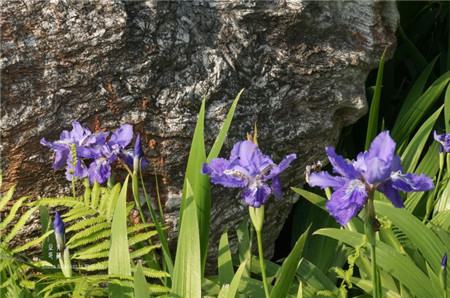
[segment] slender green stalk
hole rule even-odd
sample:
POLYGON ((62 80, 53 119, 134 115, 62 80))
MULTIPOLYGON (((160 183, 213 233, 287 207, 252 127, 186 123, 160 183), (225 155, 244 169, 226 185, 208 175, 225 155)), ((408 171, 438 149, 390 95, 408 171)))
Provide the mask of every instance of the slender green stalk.
POLYGON ((259 259, 263 285, 264 287, 265 297, 268 298, 270 295, 269 286, 267 282, 266 270, 264 260, 263 248, 262 243, 262 228, 264 220, 264 206, 257 208, 249 207, 249 211, 250 217, 256 233, 259 259))
POLYGON ((374 191, 369 191, 368 198, 366 205, 365 231, 370 244, 370 249, 372 269, 373 298, 382 298, 380 279, 379 281, 379 276, 376 263, 376 241, 375 220, 376 222, 375 213, 373 199, 374 195, 374 191))
POLYGON ((262 276, 263 285, 266 298, 267 298, 270 296, 269 292, 269 288, 267 282, 266 270, 264 260, 263 249, 262 244, 262 240, 261 229, 260 231, 256 231, 257 241, 258 250, 260 267, 262 276))
POLYGON ((423 222, 426 223, 430 217, 431 213, 432 213, 434 204, 438 191, 438 186, 441 180, 443 169, 443 167, 440 167, 437 179, 435 183, 435 187, 433 192, 428 198, 426 206, 426 213, 423 219, 423 222))
MULTIPOLYGON (((163 263, 167 268, 168 273, 172 275, 173 269, 173 263, 169 248, 168 247, 168 242, 164 231, 162 225, 163 227, 164 221, 163 223, 164 217, 158 219, 151 204, 149 196, 145 188, 141 167, 140 166, 139 173, 140 177, 140 181, 142 186, 144 197, 147 204, 151 217, 159 236, 161 243, 163 254, 164 261, 163 263)), ((166 284, 169 285, 171 284, 166 284)))

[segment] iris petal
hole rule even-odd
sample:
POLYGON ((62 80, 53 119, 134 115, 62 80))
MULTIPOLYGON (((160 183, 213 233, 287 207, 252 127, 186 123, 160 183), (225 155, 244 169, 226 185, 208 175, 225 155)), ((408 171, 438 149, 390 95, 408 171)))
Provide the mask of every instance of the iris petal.
POLYGON ((232 169, 230 161, 222 158, 217 158, 212 160, 209 164, 203 164, 202 173, 210 176, 211 182, 215 184, 219 184, 224 186, 234 188, 243 187, 247 185, 247 179, 246 175, 239 171, 232 169))
POLYGON ((245 188, 242 193, 242 196, 245 202, 249 205, 253 207, 258 208, 262 205, 266 203, 268 199, 271 192, 271 191, 270 187, 264 184, 258 187, 252 188, 245 188))
POLYGON ((133 129, 131 125, 129 124, 123 124, 117 129, 113 132, 109 141, 110 145, 116 144, 120 146, 121 148, 125 148, 131 141, 133 137, 133 129))
POLYGON ((423 174, 419 175, 409 173, 405 174, 398 172, 394 172, 391 176, 392 185, 395 189, 407 192, 412 192, 425 191, 433 189, 434 185, 432 179, 423 174))
POLYGON ((348 162, 341 156, 337 154, 336 153, 334 148, 332 147, 327 147, 326 150, 327 155, 329 160, 333 167, 333 170, 337 173, 345 177, 352 178, 356 178, 360 175, 359 174, 355 169, 352 164, 348 162))
POLYGON ((385 161, 389 162, 393 159, 395 152, 396 144, 390 136, 389 131, 384 131, 379 134, 372 142, 368 151, 368 160, 375 157, 385 161))
POLYGON ((328 172, 322 171, 323 172, 313 173, 309 174, 308 183, 311 186, 317 186, 322 188, 323 189, 329 187, 336 189, 340 188, 345 184, 348 179, 342 177, 330 175, 328 172))
POLYGON ((289 154, 276 166, 275 166, 265 178, 266 180, 279 175, 279 174, 285 170, 290 166, 291 162, 295 160, 297 158, 296 154, 289 154))
POLYGON ((367 200, 367 193, 365 189, 365 186, 362 181, 355 179, 348 182, 342 187, 332 193, 331 199, 326 203, 326 207, 329 212, 336 220, 339 224, 344 225, 348 223, 352 218, 358 214, 363 207, 367 200))
POLYGON ((381 192, 390 200, 395 207, 399 208, 403 208, 404 204, 402 199, 397 189, 393 188, 392 183, 391 181, 386 181, 379 186, 378 189, 381 192))

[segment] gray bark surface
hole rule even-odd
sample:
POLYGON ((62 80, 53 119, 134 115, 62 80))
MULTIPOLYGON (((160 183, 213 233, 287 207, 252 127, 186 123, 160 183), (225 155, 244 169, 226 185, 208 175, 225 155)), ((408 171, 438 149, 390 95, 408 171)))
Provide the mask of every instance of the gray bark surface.
MULTIPOLYGON (((343 127, 353 123, 366 113, 365 82, 368 72, 376 66, 384 48, 393 51, 398 15, 394 2, 318 1, 187 1, 179 2, 157 1, 27 1, 5 0, 1 2, 1 148, 1 167, 3 171, 5 189, 18 182, 18 193, 36 196, 54 196, 68 191, 63 172, 52 172, 51 167, 51 153, 39 144, 40 138, 57 139, 61 130, 69 128, 72 121, 76 119, 94 130, 114 128, 125 122, 134 124, 135 131, 142 133, 146 156, 152 161, 152 168, 146 174, 149 185, 153 185, 153 167, 159 179, 169 227, 176 227, 184 171, 194 127, 202 96, 207 98, 206 140, 209 148, 220 127, 233 98, 241 88, 246 88, 238 107, 222 155, 227 156, 233 143, 244 138, 257 122, 260 147, 278 163, 286 153, 297 152, 298 159, 282 178, 284 186, 299 186, 303 179, 305 165, 324 158, 324 146, 335 144, 343 127)), ((236 192, 213 187, 211 249, 215 249, 220 234, 227 227, 231 229, 248 215, 236 192)), ((295 195, 287 191, 284 201, 270 203, 267 209, 264 239, 268 255, 272 255, 273 245, 295 199, 295 195)))

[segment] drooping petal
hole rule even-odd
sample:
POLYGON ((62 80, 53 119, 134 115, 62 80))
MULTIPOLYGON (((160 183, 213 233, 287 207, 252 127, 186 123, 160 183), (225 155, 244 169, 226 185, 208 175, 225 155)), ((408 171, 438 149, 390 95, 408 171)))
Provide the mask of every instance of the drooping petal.
POLYGON ((332 147, 327 147, 326 150, 327 155, 330 162, 333 167, 334 172, 335 172, 343 176, 351 179, 358 178, 359 174, 353 166, 352 164, 347 161, 341 156, 336 153, 334 148, 332 147))
POLYGON ((396 144, 390 136, 389 131, 382 132, 373 140, 367 153, 368 153, 367 159, 375 158, 375 157, 384 161, 389 162, 393 159, 395 152, 396 144))
POLYGON ((114 131, 110 138, 109 142, 111 145, 115 144, 121 147, 121 148, 125 148, 131 141, 133 137, 133 129, 131 125, 129 124, 124 124, 114 131))
POLYGON ((69 156, 70 150, 66 148, 62 148, 61 150, 55 150, 55 158, 52 166, 54 170, 58 170, 63 168, 66 164, 69 156))
POLYGON ((265 177, 266 181, 268 179, 272 179, 272 177, 278 176, 278 175, 290 166, 291 162, 295 160, 297 158, 296 154, 290 154, 286 156, 277 166, 273 167, 269 174, 266 176, 265 177))
POLYGON ((91 162, 91 163, 89 167, 89 175, 88 173, 90 183, 92 184, 96 181, 100 184, 102 184, 107 181, 111 174, 111 168, 109 162, 105 159, 98 159, 91 162))
POLYGON ((338 176, 333 176, 328 173, 328 172, 323 171, 321 172, 315 172, 310 174, 308 180, 308 184, 311 186, 316 187, 320 187, 324 189, 328 187, 335 189, 341 188, 348 180, 346 178, 338 176))
POLYGON ((247 185, 247 177, 242 173, 238 171, 230 169, 231 164, 228 160, 221 158, 215 158, 208 164, 204 162, 202 169, 202 174, 209 175, 212 183, 234 188, 239 187, 243 187, 247 185))
POLYGON ((270 195, 271 191, 270 187, 265 184, 263 184, 258 187, 250 188, 245 188, 242 193, 242 197, 246 203, 247 204, 255 208, 259 208, 260 207, 266 203, 270 195))
POLYGON ((342 187, 332 193, 331 199, 326 203, 326 207, 329 212, 336 220, 339 224, 344 225, 360 212, 367 200, 367 194, 364 183, 357 179, 355 179, 348 182, 342 187))
POLYGON ((440 143, 440 151, 450 153, 450 134, 437 134, 436 130, 435 132, 434 130, 434 139, 438 142, 440 143))
POLYGON ((405 174, 398 171, 391 174, 390 179, 391 179, 393 188, 406 192, 410 192, 427 191, 433 189, 434 185, 432 179, 423 174, 419 175, 409 173, 405 174))
POLYGON ((271 181, 272 183, 272 191, 276 199, 282 199, 283 196, 282 189, 281 181, 279 176, 274 176, 271 181))
POLYGON ((68 181, 72 181, 73 177, 76 177, 76 179, 82 179, 88 176, 88 170, 83 160, 78 159, 77 162, 74 167, 72 160, 72 156, 70 154, 67 160, 66 171, 66 178, 68 181))
POLYGON ((392 183, 392 181, 388 180, 380 185, 377 189, 385 195, 392 203, 395 207, 399 208, 403 208, 404 204, 402 199, 397 189, 393 188, 392 183))

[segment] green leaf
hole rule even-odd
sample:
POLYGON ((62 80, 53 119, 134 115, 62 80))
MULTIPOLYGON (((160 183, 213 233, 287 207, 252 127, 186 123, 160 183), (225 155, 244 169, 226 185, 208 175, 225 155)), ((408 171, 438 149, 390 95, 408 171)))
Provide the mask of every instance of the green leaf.
MULTIPOLYGON (((238 240, 239 260, 242 264, 245 260, 250 260, 251 264, 251 239, 249 231, 249 227, 248 223, 245 219, 244 221, 240 223, 236 230, 236 232, 238 240)), ((244 273, 244 276, 248 277, 250 276, 250 272, 247 267, 244 273)))
POLYGON ((128 175, 121 190, 113 216, 111 230, 111 244, 108 261, 108 274, 127 276, 131 276, 131 272, 130 257, 128 245, 127 224, 126 202, 128 181, 129 177, 128 175))
POLYGON ((433 269, 435 273, 439 273, 440 267, 440 262, 443 255, 446 251, 446 248, 438 236, 433 233, 429 228, 418 219, 404 209, 394 207, 390 204, 385 202, 375 201, 375 209, 378 214, 388 217, 392 222, 396 226, 405 233, 410 240, 418 249, 433 269))
POLYGON ((34 207, 29 210, 22 215, 19 220, 15 223, 13 227, 7 236, 3 239, 2 244, 3 245, 7 246, 9 243, 25 225, 28 220, 32 214, 36 211, 38 207, 34 207))
MULTIPOLYGON (((439 169, 439 146, 437 142, 433 142, 433 144, 429 148, 427 152, 420 163, 415 172, 418 173, 424 174, 430 177, 434 177, 437 173, 439 169)), ((408 194, 407 199, 405 202, 405 207, 408 211, 413 212, 416 208, 420 202, 425 193, 423 192, 414 192, 408 194)))
POLYGON ((282 267, 280 269, 275 285, 270 294, 270 298, 282 298, 287 297, 289 291, 297 269, 303 250, 306 241, 309 233, 310 227, 300 236, 291 252, 290 253, 283 263, 282 267))
POLYGON ((149 288, 145 277, 143 271, 141 263, 139 262, 136 267, 136 270, 134 274, 134 297, 137 298, 148 298, 150 295, 149 288))
POLYGON ((314 193, 299 188, 291 187, 292 190, 306 199, 310 202, 323 210, 327 211, 328 212, 325 207, 326 201, 327 201, 326 198, 323 197, 314 193))
POLYGON ((29 248, 39 244, 51 234, 53 233, 53 230, 51 230, 47 232, 39 237, 34 239, 31 241, 29 241, 22 245, 13 249, 12 252, 14 253, 18 253, 26 250, 29 249, 29 248))
POLYGON ((334 283, 320 270, 313 264, 307 260, 303 258, 301 259, 297 270, 297 274, 305 284, 314 289, 314 292, 321 291, 328 291, 331 293, 337 293, 337 289, 334 283))
MULTIPOLYGON (((376 246, 377 264, 383 271, 388 272, 401 283, 408 288, 419 297, 433 297, 433 291, 428 287, 429 279, 414 263, 409 257, 399 253, 392 247, 380 241, 376 241, 376 246)), ((364 235, 346 230, 325 228, 317 231, 314 234, 327 236, 345 243, 353 247, 361 245, 365 239, 364 235)), ((375 201, 376 204, 379 201, 375 201)))
MULTIPOLYGON (((15 191, 16 185, 13 185, 6 193, 6 194, 1 196, 0 199, 0 211, 4 210, 3 209, 12 198, 12 195, 13 197, 15 191)), ((1 178, 1 174, 0 176, 1 178)))
POLYGON ((184 215, 183 211, 187 202, 187 185, 189 180, 192 191, 193 198, 197 207, 197 211, 199 232, 202 272, 205 264, 209 237, 210 215, 211 204, 209 176, 201 174, 202 165, 206 162, 206 154, 204 140, 204 130, 205 110, 206 98, 203 98, 202 103, 192 141, 186 170, 183 191, 180 214, 181 222, 184 215))
POLYGON ((413 172, 417 165, 420 157, 430 134, 433 128, 435 123, 440 115, 443 108, 444 107, 440 107, 437 111, 424 122, 401 155, 402 165, 405 170, 403 172, 413 172))
POLYGON ((216 138, 214 143, 209 153, 207 160, 207 162, 211 162, 210 161, 218 156, 220 152, 225 140, 234 115, 234 113, 241 95, 243 93, 244 89, 242 89, 238 94, 234 100, 228 112, 224 122, 220 131, 216 138))
POLYGON ((450 133, 450 85, 448 85, 446 91, 445 97, 445 101, 444 106, 445 106, 444 110, 445 118, 445 127, 446 133, 450 133))
POLYGON ((219 243, 218 262, 218 268, 219 282, 222 286, 224 284, 229 284, 233 278, 234 272, 231 254, 228 241, 228 233, 225 231, 221 236, 219 243))
POLYGON ((244 272, 247 265, 247 261, 244 261, 239 267, 231 282, 229 286, 224 285, 219 293, 219 297, 223 297, 232 298, 236 297, 237 292, 244 272))
POLYGON ((369 148, 370 144, 377 134, 378 132, 378 119, 380 102, 382 85, 386 49, 385 49, 381 57, 379 64, 374 94, 373 95, 369 112, 369 117, 367 130, 366 137, 365 149, 367 150, 369 148))
POLYGON ((392 130, 392 137, 396 140, 401 144, 408 138, 411 133, 416 127, 423 117, 433 105, 440 96, 442 92, 448 83, 450 79, 450 71, 445 73, 432 84, 424 93, 408 106, 409 107, 402 112, 404 113, 399 113, 399 115, 392 130))
POLYGON ((198 224, 197 210, 196 205, 193 199, 193 194, 189 179, 186 182, 186 206, 183 212, 181 219, 180 229, 174 268, 172 279, 172 286, 171 293, 176 297, 201 297, 201 265, 200 244, 200 240, 198 224))

